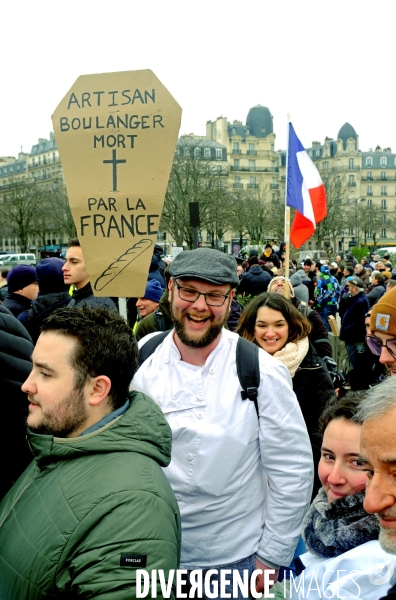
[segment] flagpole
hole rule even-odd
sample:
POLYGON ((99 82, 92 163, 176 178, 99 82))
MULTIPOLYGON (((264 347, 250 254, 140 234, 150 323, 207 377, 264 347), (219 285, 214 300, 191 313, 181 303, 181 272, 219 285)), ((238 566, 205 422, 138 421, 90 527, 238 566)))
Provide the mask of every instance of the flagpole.
POLYGON ((285 249, 284 272, 285 282, 286 284, 284 290, 284 297, 288 299, 290 298, 290 287, 287 282, 289 281, 289 277, 290 247, 290 208, 287 204, 287 197, 288 175, 288 163, 289 141, 289 124, 291 120, 289 113, 287 116, 287 134, 286 157, 286 167, 285 190, 285 207, 284 230, 284 240, 286 244, 285 249))

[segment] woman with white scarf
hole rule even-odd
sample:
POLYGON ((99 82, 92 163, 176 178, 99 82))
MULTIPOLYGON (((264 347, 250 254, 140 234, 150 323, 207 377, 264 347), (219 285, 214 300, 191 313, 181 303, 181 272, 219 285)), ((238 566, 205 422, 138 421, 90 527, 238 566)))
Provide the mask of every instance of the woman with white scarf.
MULTIPOLYGON (((293 388, 302 411, 310 438, 313 452, 315 467, 315 473, 320 457, 320 439, 318 435, 318 426, 319 418, 328 400, 334 398, 335 394, 331 378, 323 361, 317 354, 314 347, 309 341, 308 336, 311 330, 311 324, 291 303, 279 294, 266 292, 259 295, 247 305, 241 316, 237 331, 241 336, 251 341, 282 362, 288 369, 292 380, 293 388)), ((321 485, 317 474, 314 481, 314 496, 321 485)))

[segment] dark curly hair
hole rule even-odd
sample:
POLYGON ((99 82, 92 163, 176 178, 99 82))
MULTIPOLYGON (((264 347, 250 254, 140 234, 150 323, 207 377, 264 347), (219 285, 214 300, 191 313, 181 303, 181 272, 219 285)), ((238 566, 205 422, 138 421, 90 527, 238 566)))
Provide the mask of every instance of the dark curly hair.
POLYGON ((96 377, 100 375, 107 375, 111 381, 111 388, 109 396, 109 403, 113 411, 123 405, 126 401, 131 381, 137 369, 139 352, 135 338, 129 326, 117 312, 101 307, 92 307, 84 305, 78 308, 61 308, 55 311, 45 319, 41 328, 41 332, 51 332, 73 338, 76 342, 74 353, 70 358, 71 365, 75 371, 75 384, 77 390, 82 390, 89 377, 96 377))
POLYGON ((341 397, 334 397, 328 402, 319 419, 319 434, 323 437, 325 430, 330 422, 335 419, 343 419, 361 424, 363 421, 359 418, 358 413, 359 404, 365 396, 367 392, 365 391, 353 391, 347 393, 341 397))
POLYGON ((287 342, 295 342, 307 337, 311 330, 311 324, 295 307, 291 302, 277 293, 265 292, 256 297, 247 305, 242 314, 236 331, 241 336, 258 345, 255 336, 255 325, 259 308, 266 307, 281 312, 289 327, 289 334, 287 342))

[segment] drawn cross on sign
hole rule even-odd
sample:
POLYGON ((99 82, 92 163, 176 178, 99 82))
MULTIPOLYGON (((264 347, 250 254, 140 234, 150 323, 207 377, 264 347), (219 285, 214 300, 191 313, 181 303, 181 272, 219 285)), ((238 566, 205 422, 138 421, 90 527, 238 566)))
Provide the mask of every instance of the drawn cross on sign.
POLYGON ((126 159, 121 159, 117 160, 116 157, 116 150, 112 150, 112 159, 107 160, 103 160, 103 163, 111 163, 113 166, 113 190, 111 191, 117 191, 117 164, 124 163, 126 163, 126 159))

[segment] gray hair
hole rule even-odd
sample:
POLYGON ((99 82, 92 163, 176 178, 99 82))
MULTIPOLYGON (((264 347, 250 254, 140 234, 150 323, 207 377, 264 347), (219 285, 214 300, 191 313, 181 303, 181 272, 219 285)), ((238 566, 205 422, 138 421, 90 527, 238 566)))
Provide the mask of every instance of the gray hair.
POLYGON ((359 273, 363 270, 363 266, 361 264, 357 264, 355 267, 355 271, 359 272, 359 273))
POLYGON ((396 377, 389 377, 383 382, 370 389, 360 403, 357 413, 357 419, 363 421, 384 416, 389 411, 396 408, 396 377))

